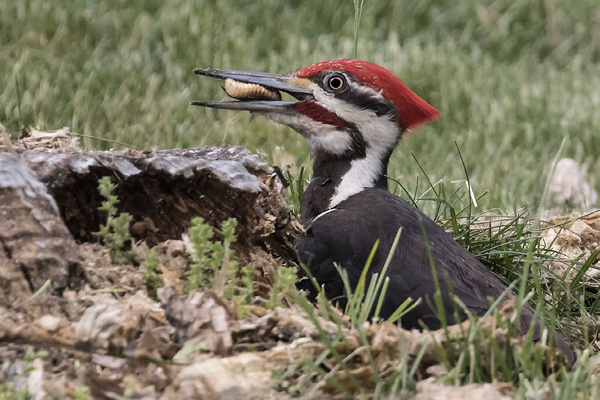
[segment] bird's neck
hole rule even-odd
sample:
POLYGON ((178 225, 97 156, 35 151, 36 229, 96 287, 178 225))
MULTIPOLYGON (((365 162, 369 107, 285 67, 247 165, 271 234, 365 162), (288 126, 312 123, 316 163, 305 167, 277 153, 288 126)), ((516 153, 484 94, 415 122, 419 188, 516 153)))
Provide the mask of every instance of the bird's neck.
POLYGON ((384 154, 374 154, 369 152, 363 157, 333 156, 323 153, 317 153, 313 155, 313 177, 304 193, 301 208, 301 222, 305 225, 320 214, 336 206, 348 198, 370 187, 381 187, 387 189, 387 166, 392 150, 384 154))

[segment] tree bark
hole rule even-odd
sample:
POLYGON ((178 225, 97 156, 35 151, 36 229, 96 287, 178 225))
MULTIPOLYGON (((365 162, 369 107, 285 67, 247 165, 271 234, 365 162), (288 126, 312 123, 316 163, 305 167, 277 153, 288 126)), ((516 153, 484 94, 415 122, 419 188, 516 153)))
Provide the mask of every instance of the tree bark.
POLYGON ((21 161, 19 156, 0 153, 0 306, 15 306, 23 303, 50 279, 50 285, 44 294, 57 294, 68 288, 78 286, 83 278, 80 267, 80 257, 78 247, 62 220, 56 203, 43 184, 39 182, 31 169, 21 161))
POLYGON ((278 264, 297 263, 296 253, 293 246, 302 229, 289 210, 282 194, 283 184, 275 169, 244 148, 229 147, 178 149, 153 152, 130 151, 99 151, 84 153, 77 151, 58 153, 38 149, 22 151, 21 157, 33 170, 55 200, 67 227, 77 241, 98 241, 93 234, 106 219, 106 213, 98 210, 103 200, 98 191, 98 179, 108 175, 118 186, 115 192, 119 199, 118 210, 132 214, 131 232, 135 240, 144 240, 150 247, 169 239, 178 239, 191 225, 192 218, 199 216, 214 227, 220 228, 222 221, 232 217, 238 220, 236 232, 239 239, 233 248, 242 263, 252 263, 268 281, 272 282, 278 264))

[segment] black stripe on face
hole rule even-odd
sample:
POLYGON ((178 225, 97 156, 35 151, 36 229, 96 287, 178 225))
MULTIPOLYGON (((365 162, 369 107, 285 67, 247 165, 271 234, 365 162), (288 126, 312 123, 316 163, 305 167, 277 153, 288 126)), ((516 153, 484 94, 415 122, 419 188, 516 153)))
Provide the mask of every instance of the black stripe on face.
POLYGON ((351 148, 344 155, 353 159, 358 159, 366 157, 366 151, 368 147, 368 144, 365 140, 362 134, 355 125, 347 122, 346 131, 351 138, 351 148))
POLYGON ((350 88, 350 90, 340 93, 336 93, 336 97, 358 108, 372 111, 379 117, 386 116, 390 116, 393 121, 397 121, 398 115, 397 109, 394 103, 377 95, 369 95, 369 93, 364 90, 358 90, 355 88, 350 88))
POLYGON ((372 89, 368 88, 361 90, 361 84, 356 81, 352 75, 344 72, 340 72, 324 71, 312 80, 323 88, 327 92, 332 94, 337 98, 358 108, 372 111, 378 116, 389 116, 393 122, 398 120, 398 110, 393 102, 384 98, 372 89), (332 76, 342 77, 346 81, 344 86, 338 90, 334 90, 327 85, 327 80, 332 76))

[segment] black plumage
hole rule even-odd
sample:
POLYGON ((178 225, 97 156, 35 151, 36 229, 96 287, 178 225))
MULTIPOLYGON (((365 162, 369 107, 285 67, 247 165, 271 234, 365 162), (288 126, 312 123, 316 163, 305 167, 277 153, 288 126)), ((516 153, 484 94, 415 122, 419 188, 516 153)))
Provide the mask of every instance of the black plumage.
MULTIPOLYGON (((421 299, 420 303, 400 321, 405 329, 422 329, 423 324, 432 329, 437 329, 441 326, 434 300, 436 286, 429 256, 432 256, 442 296, 446 320, 450 325, 459 322, 455 320, 455 312, 461 321, 468 317, 463 309, 454 304, 450 291, 460 299, 470 313, 482 317, 490 307, 490 302, 501 296, 507 288, 472 255, 455 241, 452 237, 427 216, 404 200, 392 194, 382 187, 371 187, 351 197, 306 224, 307 233, 300 241, 297 247, 300 257, 320 284, 324 286, 327 297, 343 307, 346 303, 342 280, 334 265, 335 262, 347 270, 352 288, 355 287, 376 239, 380 241, 368 274, 381 272, 397 232, 401 227, 402 231, 387 274, 390 280, 380 316, 387 319, 409 296, 414 300, 421 299)), ((527 332, 533 320, 534 313, 530 306, 525 306, 521 313, 521 329, 523 333, 527 332)), ((554 339, 556 345, 572 362, 573 354, 563 338, 557 334, 554 339)), ((305 280, 300 284, 301 288, 310 290, 312 285, 305 280)), ((538 338, 540 329, 536 329, 534 339, 538 338)))

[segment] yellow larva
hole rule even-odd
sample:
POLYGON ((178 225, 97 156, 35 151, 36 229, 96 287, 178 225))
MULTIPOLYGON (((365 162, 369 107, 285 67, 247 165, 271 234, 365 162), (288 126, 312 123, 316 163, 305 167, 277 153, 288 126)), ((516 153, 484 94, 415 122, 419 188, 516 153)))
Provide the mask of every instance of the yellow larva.
POLYGON ((224 88, 226 92, 230 97, 241 100, 281 100, 281 94, 277 91, 265 87, 257 84, 241 82, 227 77, 225 80, 225 86, 224 88))

